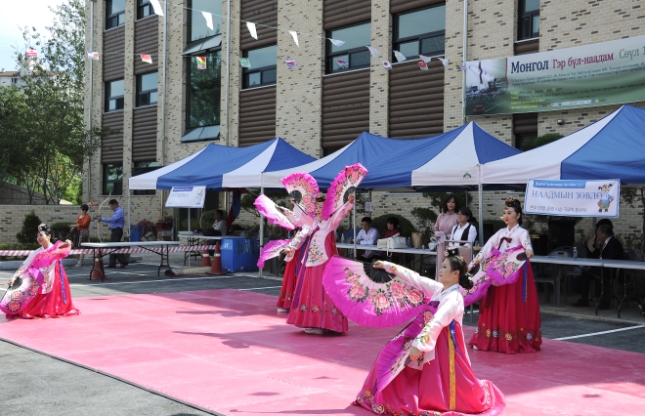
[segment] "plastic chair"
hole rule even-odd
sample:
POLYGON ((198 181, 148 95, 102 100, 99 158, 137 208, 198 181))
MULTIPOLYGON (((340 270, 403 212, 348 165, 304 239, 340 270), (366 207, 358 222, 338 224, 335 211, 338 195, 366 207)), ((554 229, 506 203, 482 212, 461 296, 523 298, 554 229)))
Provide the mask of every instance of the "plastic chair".
MULTIPOLYGON (((534 278, 536 284, 538 283, 549 284, 553 286, 554 294, 554 300, 555 306, 560 307, 560 292, 561 282, 563 275, 562 267, 558 267, 557 273, 555 273, 554 268, 555 265, 550 265, 548 274, 543 275, 537 274, 534 278)), ((565 246, 564 247, 560 247, 549 254, 550 257, 558 257, 565 258, 572 257, 572 253, 573 247, 565 246)), ((550 293, 546 291, 547 295, 547 302, 550 298, 550 293)))

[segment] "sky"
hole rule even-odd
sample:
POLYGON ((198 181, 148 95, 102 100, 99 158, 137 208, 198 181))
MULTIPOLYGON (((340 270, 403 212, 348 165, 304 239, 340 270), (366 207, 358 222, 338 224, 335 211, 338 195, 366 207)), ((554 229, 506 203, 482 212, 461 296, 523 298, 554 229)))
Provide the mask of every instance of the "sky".
POLYGON ((41 34, 45 34, 45 27, 50 26, 53 19, 53 13, 49 10, 48 6, 56 6, 64 2, 64 0, 0 0, 0 70, 5 67, 5 71, 16 70, 16 64, 14 54, 15 50, 13 46, 23 47, 22 34, 21 27, 28 26, 34 26, 40 30, 41 34))

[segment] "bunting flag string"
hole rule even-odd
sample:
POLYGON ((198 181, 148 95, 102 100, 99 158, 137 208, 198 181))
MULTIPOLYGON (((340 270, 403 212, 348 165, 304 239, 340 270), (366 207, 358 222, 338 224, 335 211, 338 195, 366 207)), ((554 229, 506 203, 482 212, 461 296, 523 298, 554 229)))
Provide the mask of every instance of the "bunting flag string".
POLYGON ((295 67, 296 65, 296 61, 290 58, 287 58, 285 61, 287 68, 287 69, 291 69, 295 67))
POLYGON ((258 40, 257 32, 255 23, 251 22, 246 22, 246 24, 251 36, 255 39, 258 40))
POLYGON ((419 57, 419 59, 426 63, 430 62, 431 58, 420 54, 419 57))
POLYGON ((437 59, 441 61, 442 65, 445 67, 447 67, 448 63, 449 63, 448 60, 443 58, 437 57, 437 59))
POLYGON ((207 69, 206 56, 198 56, 196 57, 197 69, 202 70, 203 70, 207 69))
POLYGON ((289 30, 289 32, 292 36, 294 41, 299 48, 298 33, 295 31, 293 31, 289 30))
MULTIPOLYGON (((150 0, 150 2, 153 8, 155 14, 163 17, 163 10, 160 5, 159 0, 150 0)), ((167 2, 165 2, 168 4, 171 4, 167 2)))
POLYGON ((402 62, 406 60, 407 59, 404 54, 396 50, 393 51, 393 52, 397 60, 397 62, 402 62))
POLYGON ((341 46, 345 44, 345 41, 334 39, 328 38, 328 39, 333 45, 337 46, 341 46))
POLYGON ((388 70, 388 71, 392 69, 392 66, 390 62, 386 60, 387 61, 383 61, 383 65, 384 69, 388 70))
POLYGON ((88 52, 87 55, 89 59, 98 61, 99 59, 99 53, 97 52, 88 52))
POLYGON ((152 58, 150 54, 142 54, 140 55, 142 62, 146 63, 151 64, 153 63, 152 58))
POLYGON ((376 57, 378 54, 378 50, 372 46, 366 45, 366 48, 369 50, 372 57, 376 57))
POLYGON ((214 30, 213 25, 213 21, 212 14, 209 12, 203 11, 201 12, 206 22, 207 27, 211 30, 214 30))
POLYGON ((243 67, 247 68, 251 68, 251 66, 250 62, 248 58, 241 57, 240 59, 239 57, 240 65, 243 67))

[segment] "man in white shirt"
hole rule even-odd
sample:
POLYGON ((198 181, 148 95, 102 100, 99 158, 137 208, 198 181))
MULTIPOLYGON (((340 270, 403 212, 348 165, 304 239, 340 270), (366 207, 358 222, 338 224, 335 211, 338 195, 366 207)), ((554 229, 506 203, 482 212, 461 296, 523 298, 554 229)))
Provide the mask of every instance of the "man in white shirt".
MULTIPOLYGON (((362 228, 357 235, 356 239, 357 245, 375 245, 379 238, 379 234, 377 229, 371 227, 372 219, 369 217, 364 217, 361 221, 362 228)), ((365 259, 369 259, 376 254, 374 251, 368 250, 361 256, 365 259)))
POLYGON ((219 209, 215 211, 215 220, 213 225, 213 229, 217 231, 220 231, 221 235, 223 236, 227 235, 226 222, 223 218, 223 214, 224 214, 222 210, 219 209))

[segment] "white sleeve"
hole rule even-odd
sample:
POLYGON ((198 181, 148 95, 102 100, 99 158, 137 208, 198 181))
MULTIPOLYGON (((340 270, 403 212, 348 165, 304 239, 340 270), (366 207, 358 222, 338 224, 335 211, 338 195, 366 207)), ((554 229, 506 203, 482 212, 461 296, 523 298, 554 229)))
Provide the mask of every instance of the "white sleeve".
POLYGON ((528 231, 522 228, 521 233, 519 236, 521 245, 523 246, 525 250, 529 250, 533 251, 532 244, 531 245, 530 235, 528 231))
POLYGON ((482 248, 477 256, 473 260, 469 265, 469 269, 473 267, 475 264, 479 264, 485 257, 489 255, 493 248, 496 248, 497 242, 499 239, 500 230, 491 237, 482 248))
POLYGON ((469 228, 468 240, 470 243, 474 243, 477 235, 477 229, 475 225, 471 225, 470 230, 469 228))
POLYGON ((463 314, 463 299, 458 292, 452 292, 443 299, 440 304, 436 313, 432 319, 423 329, 413 342, 412 346, 422 352, 428 352, 434 350, 438 338, 443 328, 449 325, 456 318, 463 314))
POLYGON ((443 284, 429 278, 423 277, 416 272, 401 266, 385 261, 383 262, 384 270, 395 275, 405 282, 423 291, 429 298, 437 292, 441 291, 444 287, 443 284))

